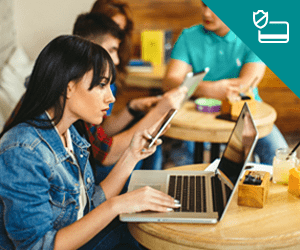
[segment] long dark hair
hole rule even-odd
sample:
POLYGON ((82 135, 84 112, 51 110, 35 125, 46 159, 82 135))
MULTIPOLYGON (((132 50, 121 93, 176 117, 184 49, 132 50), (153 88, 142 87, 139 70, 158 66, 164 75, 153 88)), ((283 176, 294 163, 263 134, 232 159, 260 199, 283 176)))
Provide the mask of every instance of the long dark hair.
POLYGON ((56 125, 61 120, 65 107, 67 87, 70 81, 79 81, 88 71, 93 70, 93 78, 89 90, 98 85, 105 75, 108 66, 109 68, 109 81, 115 82, 115 70, 114 65, 108 53, 100 46, 77 36, 65 35, 53 39, 40 53, 35 63, 21 107, 12 121, 0 134, 0 138, 10 129, 20 123, 25 122, 37 127, 48 128, 52 128, 51 122, 38 120, 37 117, 50 108, 54 107, 54 116, 53 121, 56 125), (36 124, 37 119, 41 125, 36 124))

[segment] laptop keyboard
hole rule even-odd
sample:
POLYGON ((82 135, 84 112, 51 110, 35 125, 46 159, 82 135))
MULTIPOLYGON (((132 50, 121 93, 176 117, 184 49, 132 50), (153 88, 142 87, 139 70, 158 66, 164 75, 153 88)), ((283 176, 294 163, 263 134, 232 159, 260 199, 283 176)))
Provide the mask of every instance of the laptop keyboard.
POLYGON ((220 215, 224 209, 223 195, 222 186, 221 186, 222 184, 217 175, 215 175, 215 176, 211 178, 212 185, 213 203, 213 211, 218 213, 220 215))
MULTIPOLYGON (((177 212, 207 212, 206 195, 205 176, 199 176, 177 175, 171 175, 169 178, 169 185, 168 194, 176 199, 180 201, 181 207, 173 211, 177 212)), ((213 211, 218 212, 219 216, 223 211, 225 206, 223 197, 222 184, 220 180, 216 174, 215 176, 211 177, 212 194, 213 194, 212 201, 213 199, 213 211)), ((231 190, 226 184, 225 187, 226 200, 228 200, 231 190)))
POLYGON ((168 194, 181 202, 181 207, 173 211, 178 212, 207 212, 206 197, 205 177, 201 176, 171 175, 169 181, 169 185, 168 194))

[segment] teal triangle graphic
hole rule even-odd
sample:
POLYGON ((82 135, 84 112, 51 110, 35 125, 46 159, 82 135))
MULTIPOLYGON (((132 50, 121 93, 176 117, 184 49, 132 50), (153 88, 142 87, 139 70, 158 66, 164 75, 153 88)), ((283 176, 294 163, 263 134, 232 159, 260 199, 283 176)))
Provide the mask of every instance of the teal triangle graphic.
MULTIPOLYGON (((226 1, 214 0, 204 0, 205 4, 246 44, 289 88, 300 98, 300 82, 299 78, 300 72, 300 32, 299 28, 300 2, 296 1, 253 0, 249 1, 233 0, 226 1), (262 28, 256 27, 253 20, 253 13, 260 10, 268 13, 268 22, 266 26, 262 28), (283 43, 269 43, 269 41, 279 41, 283 43), (284 43, 285 40, 289 41, 284 43)), ((263 17, 262 11, 255 17, 257 21, 263 17)), ((257 25, 263 24, 263 19, 257 25)))

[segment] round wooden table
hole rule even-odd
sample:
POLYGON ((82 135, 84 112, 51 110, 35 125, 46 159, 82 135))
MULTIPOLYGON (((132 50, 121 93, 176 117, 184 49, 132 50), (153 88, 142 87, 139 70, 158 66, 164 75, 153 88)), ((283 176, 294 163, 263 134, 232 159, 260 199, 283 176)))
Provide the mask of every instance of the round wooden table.
MULTIPOLYGON (((165 136, 176 139, 188 141, 218 143, 227 143, 230 135, 234 127, 235 122, 217 118, 221 113, 205 113, 197 111, 193 101, 187 101, 172 120, 170 129, 166 130, 165 136)), ((277 116, 275 109, 269 105, 263 102, 257 102, 257 107, 256 112, 252 115, 259 133, 259 138, 265 137, 267 135, 271 132, 277 116)), ((201 156, 201 153, 197 152, 199 148, 203 151, 203 146, 200 144, 196 144, 196 156, 201 156)), ((212 152, 213 155, 210 161, 213 161, 216 154, 218 156, 219 151, 214 148, 216 152, 212 152)), ((195 156, 195 163, 202 163, 201 159, 197 161, 195 156)))
MULTIPOLYGON (((294 196, 287 191, 287 186, 271 183, 266 203, 263 208, 256 208, 240 206, 237 205, 237 192, 235 193, 230 205, 222 221, 214 225, 208 224, 198 224, 154 223, 128 223, 129 230, 135 239, 144 246, 149 249, 181 250, 194 249, 218 249, 235 250, 272 249, 292 249, 296 250, 300 249, 300 198, 294 196)), ((175 168, 177 170, 203 170, 208 164, 196 164, 193 165, 175 168)))

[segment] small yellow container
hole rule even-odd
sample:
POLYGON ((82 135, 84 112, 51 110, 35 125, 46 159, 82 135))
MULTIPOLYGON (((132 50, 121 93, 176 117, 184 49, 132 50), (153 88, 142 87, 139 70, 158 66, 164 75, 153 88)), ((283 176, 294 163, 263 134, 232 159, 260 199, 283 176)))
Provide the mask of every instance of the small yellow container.
POLYGON ((253 94, 249 93, 245 94, 251 99, 245 100, 233 101, 227 100, 227 99, 222 101, 221 111, 221 115, 228 116, 230 116, 230 119, 236 121, 242 109, 245 102, 247 102, 250 110, 252 114, 255 114, 256 112, 257 107, 256 106, 257 101, 254 98, 253 94))
POLYGON ((299 196, 300 196, 300 172, 299 167, 295 168, 292 168, 289 172, 289 176, 288 191, 294 195, 299 196))

